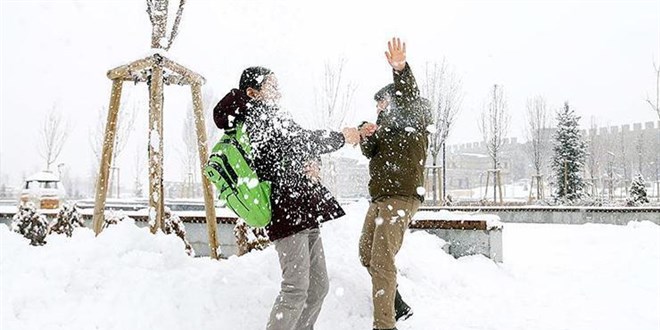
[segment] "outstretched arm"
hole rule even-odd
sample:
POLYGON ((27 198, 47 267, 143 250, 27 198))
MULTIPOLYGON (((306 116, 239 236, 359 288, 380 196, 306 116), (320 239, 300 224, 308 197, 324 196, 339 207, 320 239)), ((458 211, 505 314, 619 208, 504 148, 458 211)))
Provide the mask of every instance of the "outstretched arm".
POLYGON ((341 133, 339 132, 328 130, 311 130, 303 128, 295 122, 291 120, 291 134, 288 135, 291 139, 290 143, 301 152, 307 154, 319 155, 336 151, 346 144, 356 144, 359 140, 359 134, 355 128, 345 128, 341 133))
POLYGON ((392 38, 392 40, 388 42, 388 49, 385 53, 388 62, 393 69, 393 79, 395 87, 395 92, 394 99, 398 106, 403 106, 408 105, 415 101, 419 96, 419 89, 417 85, 411 69, 406 60, 406 46, 405 42, 402 43, 399 38, 392 38))

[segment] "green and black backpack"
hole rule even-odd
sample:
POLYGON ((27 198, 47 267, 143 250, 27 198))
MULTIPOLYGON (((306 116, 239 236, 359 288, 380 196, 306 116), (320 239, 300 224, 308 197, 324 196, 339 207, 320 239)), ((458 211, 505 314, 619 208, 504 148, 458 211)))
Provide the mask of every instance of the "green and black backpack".
POLYGON ((235 129, 225 131, 219 142, 214 147, 203 172, 216 187, 221 202, 226 204, 234 213, 252 227, 264 227, 271 221, 271 206, 270 202, 271 192, 271 183, 266 181, 260 181, 252 166, 250 157, 251 147, 248 136, 241 122, 235 129))

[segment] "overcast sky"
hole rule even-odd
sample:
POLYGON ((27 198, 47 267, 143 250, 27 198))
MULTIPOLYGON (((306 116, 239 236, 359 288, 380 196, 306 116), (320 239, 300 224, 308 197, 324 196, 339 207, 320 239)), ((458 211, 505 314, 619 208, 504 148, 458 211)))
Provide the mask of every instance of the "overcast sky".
MULTIPOLYGON (((476 122, 492 83, 503 84, 513 120, 511 136, 522 136, 526 98, 542 94, 554 110, 567 99, 582 117, 585 126, 593 116, 601 126, 658 120, 643 99, 654 91, 653 59, 660 59, 660 1, 373 1, 219 1, 188 0, 179 33, 170 53, 171 57, 208 78, 204 92, 213 96, 214 103, 236 84, 243 68, 253 65, 269 66, 277 73, 284 96, 283 106, 304 124, 311 125, 314 117, 314 87, 319 85, 324 62, 346 58, 346 79, 358 85, 348 124, 356 124, 362 119, 375 119, 372 94, 392 78, 383 54, 388 37, 399 36, 407 42, 409 62, 419 77, 426 62, 446 60, 463 79, 464 105, 449 142, 481 141, 476 122)), ((89 177, 93 162, 89 134, 95 130, 99 110, 108 104, 111 82, 105 77, 106 70, 145 56, 149 51, 151 31, 143 0, 90 1, 20 1, 0 0, 0 177, 16 185, 21 178, 45 167, 36 149, 41 119, 55 107, 71 122, 71 132, 58 163, 65 163, 70 172, 81 177, 89 177)), ((166 180, 181 180, 181 124, 190 102, 189 88, 168 86, 165 97, 165 124, 166 180)), ((132 180, 136 151, 146 160, 147 110, 146 85, 125 84, 124 103, 139 112, 129 142, 119 160, 126 185, 132 180)))

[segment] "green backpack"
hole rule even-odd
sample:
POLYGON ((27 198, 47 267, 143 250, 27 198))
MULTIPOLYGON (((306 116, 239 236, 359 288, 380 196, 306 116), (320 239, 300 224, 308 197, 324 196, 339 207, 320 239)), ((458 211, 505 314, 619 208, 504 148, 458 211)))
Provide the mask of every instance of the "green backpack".
POLYGON ((214 147, 203 172, 216 187, 220 201, 225 203, 234 213, 252 227, 264 227, 271 221, 271 206, 270 202, 271 192, 271 182, 261 182, 251 165, 251 160, 249 156, 251 150, 249 138, 243 127, 240 123, 235 129, 226 131, 214 147))

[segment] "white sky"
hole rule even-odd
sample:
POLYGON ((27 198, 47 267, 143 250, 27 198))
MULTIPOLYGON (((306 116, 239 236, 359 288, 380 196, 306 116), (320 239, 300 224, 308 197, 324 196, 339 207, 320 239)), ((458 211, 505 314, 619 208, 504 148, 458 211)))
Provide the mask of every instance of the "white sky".
MULTIPOLYGON (((314 117, 313 86, 319 84, 324 62, 347 58, 346 79, 358 84, 349 124, 375 117, 372 94, 392 78, 383 54, 388 37, 396 35, 407 41, 409 62, 419 77, 425 62, 446 59, 462 77, 465 94, 463 108, 449 142, 455 143, 481 140, 475 121, 490 87, 496 83, 504 86, 513 120, 511 135, 521 137, 526 98, 538 94, 544 95, 554 110, 567 99, 582 117, 585 126, 592 115, 602 126, 658 120, 643 99, 655 88, 652 61, 660 57, 660 1, 323 1, 216 1, 188 0, 178 36, 170 53, 173 58, 207 77, 205 92, 215 94, 214 103, 237 83, 242 69, 253 64, 271 67, 279 77, 286 108, 303 123, 311 123, 314 117)), ((72 130, 59 162, 64 162, 70 171, 87 178, 93 162, 88 134, 95 128, 99 109, 107 105, 111 84, 104 74, 109 69, 148 54, 151 31, 143 0, 92 1, 20 1, 0 0, 0 177, 12 184, 20 183, 21 176, 43 169, 44 164, 36 150, 40 120, 55 106, 71 121, 72 130)), ((167 87, 165 99, 165 126, 166 180, 181 180, 181 123, 190 99, 188 87, 167 87)), ((134 177, 135 155, 138 147, 146 162, 147 112, 146 85, 125 84, 124 103, 140 107, 130 142, 118 160, 126 185, 134 177)))

